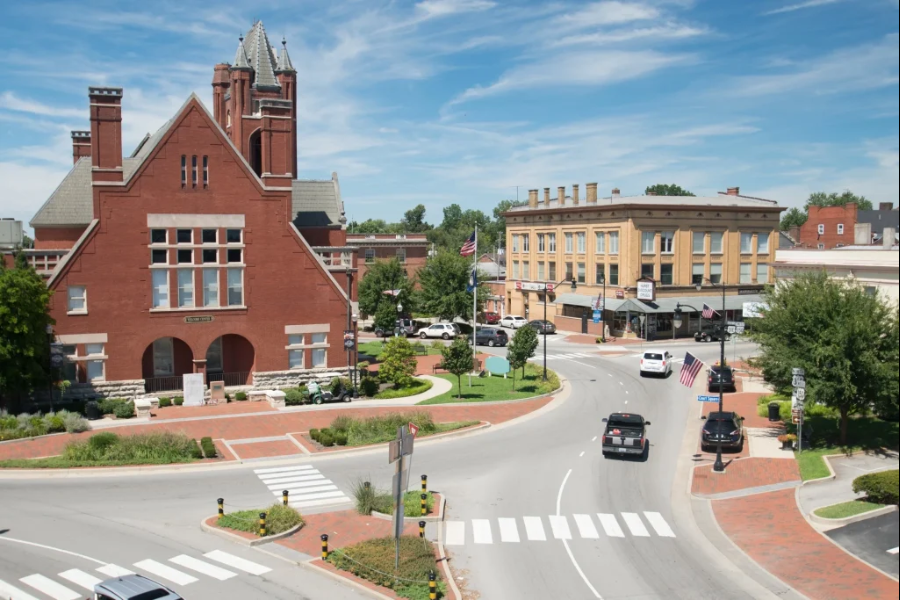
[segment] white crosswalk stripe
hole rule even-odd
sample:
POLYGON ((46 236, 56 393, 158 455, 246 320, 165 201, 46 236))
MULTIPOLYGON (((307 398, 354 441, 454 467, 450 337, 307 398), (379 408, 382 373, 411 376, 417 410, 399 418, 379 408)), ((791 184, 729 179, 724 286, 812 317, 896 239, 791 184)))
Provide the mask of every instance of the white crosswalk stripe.
POLYGON ((40 574, 34 574, 20 579, 20 581, 50 597, 54 600, 81 600, 82 594, 74 591, 40 574))
POLYGON ((123 576, 132 574, 134 572, 114 564, 108 564, 98 568, 96 570, 101 573, 111 578, 123 576))
POLYGON ((102 580, 94 576, 79 569, 73 569, 59 573, 59 576, 89 591, 93 592, 94 586, 102 581, 102 580))
POLYGON ((575 514, 573 516, 577 527, 582 538, 589 539, 595 539, 599 538, 599 534, 590 516, 586 514, 575 514))
POLYGON ((511 542, 515 543, 520 541, 516 520, 512 518, 498 518, 498 524, 500 531, 501 542, 511 542))
POLYGON ((493 541, 490 521, 486 519, 472 519, 473 538, 475 544, 492 544, 493 541))
POLYGON ((632 534, 637 537, 649 537, 649 532, 639 517, 636 513, 620 513, 627 526, 632 534))
POLYGON ((900 547, 894 547, 894 548, 887 550, 887 553, 894 555, 897 555, 900 551, 900 547))
POLYGON ((557 515, 551 515, 549 518, 551 529, 555 538, 560 539, 567 540, 571 539, 571 532, 569 528, 568 522, 565 516, 557 515))
POLYGON ((674 532, 659 512, 649 512, 645 511, 644 516, 659 536, 664 537, 675 537, 674 532))
POLYGON ((546 541, 546 536, 542 521, 539 517, 530 517, 523 517, 523 521, 526 529, 526 534, 529 541, 546 541))
POLYGON ((465 545, 465 521, 447 521, 445 524, 445 536, 444 541, 445 545, 454 546, 465 545))
POLYGON ((169 559, 169 561, 181 566, 211 577, 218 580, 223 581, 237 576, 237 574, 217 566, 187 555, 180 555, 169 559))
POLYGON ((140 570, 148 572, 156 576, 167 580, 178 585, 187 585, 198 581, 198 579, 174 568, 151 559, 147 559, 133 564, 140 570))
POLYGON ((228 566, 253 575, 262 575, 271 571, 271 569, 265 566, 219 550, 215 550, 204 554, 204 557, 228 566))
POLYGON ((332 481, 328 479, 316 468, 312 465, 307 464, 287 467, 279 467, 258 469, 254 470, 255 474, 275 497, 281 498, 284 490, 288 490, 290 506, 301 509, 350 503, 351 499, 332 481))
POLYGON ((12 600, 39 600, 35 596, 31 595, 16 587, 0 579, 0 598, 12 600))
POLYGON ((624 537, 624 533, 613 514, 598 513, 598 518, 603 529, 607 536, 612 537, 624 537))
MULTIPOLYGON (((561 353, 559 354, 548 354, 546 358, 548 361, 555 360, 572 360, 590 358, 596 358, 600 355, 593 354, 577 353, 561 353)), ((540 353, 528 360, 533 362, 542 362, 544 358, 542 353, 540 353)))

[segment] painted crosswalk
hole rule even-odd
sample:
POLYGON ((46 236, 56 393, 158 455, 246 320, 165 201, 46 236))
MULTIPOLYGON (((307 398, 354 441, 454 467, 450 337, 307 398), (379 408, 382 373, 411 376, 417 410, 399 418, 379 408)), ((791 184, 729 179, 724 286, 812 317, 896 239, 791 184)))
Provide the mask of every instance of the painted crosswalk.
POLYGON ((657 537, 662 538, 674 538, 676 534, 661 513, 646 511, 642 513, 626 512, 617 514, 607 513, 564 515, 550 515, 546 517, 528 516, 518 518, 498 518, 495 523, 488 519, 472 519, 470 523, 472 534, 467 536, 467 523, 463 521, 444 521, 443 526, 443 544, 450 546, 461 546, 470 543, 485 545, 493 544, 498 540, 500 544, 533 541, 584 539, 623 538, 629 536, 639 538, 657 537), (495 530, 500 536, 494 535, 495 530))
POLYGON ((279 467, 256 469, 254 473, 274 496, 281 498, 284 490, 289 492, 289 505, 299 509, 303 509, 349 503, 353 501, 333 482, 328 479, 317 469, 308 464, 285 467, 279 467))
MULTIPOLYGON (((555 360, 575 360, 589 358, 598 358, 599 355, 595 354, 581 353, 561 353, 559 354, 548 354, 546 358, 548 361, 555 360)), ((544 358, 542 353, 528 359, 533 362, 542 362, 544 358)))
POLYGON ((894 548, 887 550, 887 553, 894 555, 897 555, 900 551, 900 547, 894 547, 894 548))
POLYGON ((108 564, 97 567, 93 571, 74 568, 57 573, 35 573, 24 576, 14 582, 0 581, 0 600, 43 600, 49 597, 54 600, 79 600, 85 597, 85 591, 93 592, 95 585, 106 579, 137 573, 144 575, 167 586, 185 587, 207 577, 221 582, 243 574, 262 575, 271 571, 269 567, 220 550, 215 550, 205 554, 200 558, 183 554, 172 557, 167 560, 144 559, 136 562, 129 568, 114 564, 108 564))

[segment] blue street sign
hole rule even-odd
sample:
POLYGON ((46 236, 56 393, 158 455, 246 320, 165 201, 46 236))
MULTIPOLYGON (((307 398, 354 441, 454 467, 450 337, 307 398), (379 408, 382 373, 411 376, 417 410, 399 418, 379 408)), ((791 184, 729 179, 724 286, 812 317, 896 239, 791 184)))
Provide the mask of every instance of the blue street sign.
POLYGON ((713 402, 717 403, 719 401, 719 397, 717 396, 703 395, 698 395, 698 398, 697 398, 699 402, 713 402))
POLYGON ((592 316, 594 324, 595 323, 599 323, 602 319, 602 314, 600 310, 594 310, 592 316))

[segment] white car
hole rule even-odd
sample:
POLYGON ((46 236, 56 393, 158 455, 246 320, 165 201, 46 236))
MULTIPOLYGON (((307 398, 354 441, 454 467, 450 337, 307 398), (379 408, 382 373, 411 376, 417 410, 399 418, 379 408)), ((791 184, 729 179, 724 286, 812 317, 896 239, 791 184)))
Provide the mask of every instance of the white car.
POLYGON ((501 327, 517 329, 523 326, 527 325, 528 321, 524 317, 512 315, 508 315, 501 318, 499 324, 501 327))
POLYGON ((667 377, 672 371, 672 356, 668 351, 662 350, 656 350, 652 351, 646 351, 641 355, 640 364, 640 375, 644 377, 651 374, 667 377))
POLYGON ((416 333, 421 339, 432 338, 440 338, 447 340, 458 336, 461 332, 458 325, 450 323, 439 323, 421 329, 416 333))

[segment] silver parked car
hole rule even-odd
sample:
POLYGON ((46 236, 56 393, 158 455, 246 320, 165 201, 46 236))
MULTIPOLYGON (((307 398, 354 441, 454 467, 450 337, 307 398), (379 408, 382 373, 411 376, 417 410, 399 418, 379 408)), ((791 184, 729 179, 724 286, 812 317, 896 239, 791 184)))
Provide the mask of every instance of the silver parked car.
POLYGON ((161 585, 141 575, 131 574, 102 581, 94 586, 93 600, 183 600, 181 596, 161 585))

